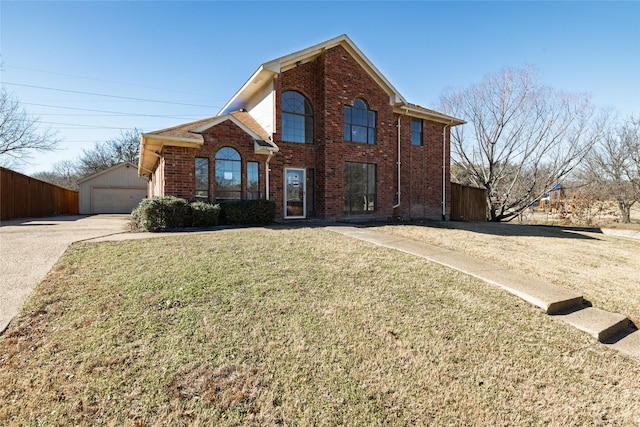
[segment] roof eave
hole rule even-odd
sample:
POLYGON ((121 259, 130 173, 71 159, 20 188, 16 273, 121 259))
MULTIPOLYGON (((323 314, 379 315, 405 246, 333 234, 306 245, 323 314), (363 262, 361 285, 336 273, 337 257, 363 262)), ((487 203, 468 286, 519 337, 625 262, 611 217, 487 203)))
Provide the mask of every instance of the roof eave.
POLYGON ((351 55, 389 96, 391 105, 407 102, 399 92, 352 41, 345 33, 344 34, 334 38, 310 47, 267 62, 262 64, 247 81, 224 106, 217 115, 220 115, 239 110, 253 95, 257 93, 276 75, 314 59, 327 49, 342 45, 351 55))
POLYGON ((458 118, 441 113, 425 111, 420 109, 414 108, 410 106, 403 103, 394 106, 394 113, 401 114, 407 114, 441 123, 448 124, 452 126, 456 126, 466 124, 466 121, 458 118))
POLYGON ((171 146, 195 148, 199 148, 203 146, 203 141, 188 138, 167 136, 152 134, 142 134, 140 144, 140 154, 138 164, 138 176, 149 176, 156 169, 157 161, 164 146, 171 146))
POLYGON ((259 92, 278 72, 280 72, 266 66, 268 64, 262 64, 246 82, 221 109, 217 114, 217 116, 223 115, 240 109, 248 100, 253 95, 259 92))

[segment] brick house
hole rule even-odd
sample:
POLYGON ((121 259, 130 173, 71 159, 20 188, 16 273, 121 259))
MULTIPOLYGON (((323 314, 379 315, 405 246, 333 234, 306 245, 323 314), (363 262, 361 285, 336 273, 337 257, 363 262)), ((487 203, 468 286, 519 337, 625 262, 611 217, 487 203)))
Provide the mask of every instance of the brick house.
POLYGON ((189 200, 201 199, 219 202, 241 199, 265 198, 276 201, 277 220, 309 218, 344 219, 386 219, 394 215, 409 218, 448 218, 450 202, 449 155, 449 127, 463 124, 462 120, 409 103, 402 96, 345 34, 322 43, 263 64, 257 70, 216 116, 142 135, 138 174, 148 178, 148 196, 174 195, 189 200))

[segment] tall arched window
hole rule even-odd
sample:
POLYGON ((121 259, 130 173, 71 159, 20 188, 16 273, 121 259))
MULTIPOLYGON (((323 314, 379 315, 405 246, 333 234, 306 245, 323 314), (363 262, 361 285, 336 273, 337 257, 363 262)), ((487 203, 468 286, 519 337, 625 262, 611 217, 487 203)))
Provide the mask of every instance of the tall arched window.
POLYGON ((215 158, 215 196, 216 200, 237 200, 241 199, 241 158, 239 154, 235 149, 228 147, 224 147, 217 151, 215 158))
POLYGON ((306 143, 310 144, 313 143, 313 128, 314 124, 312 107, 303 95, 294 91, 287 91, 282 94, 282 140, 289 142, 306 143))
POLYGON ((344 106, 344 128, 345 140, 369 144, 375 144, 376 112, 368 109, 367 105, 362 99, 356 98, 352 106, 344 106))

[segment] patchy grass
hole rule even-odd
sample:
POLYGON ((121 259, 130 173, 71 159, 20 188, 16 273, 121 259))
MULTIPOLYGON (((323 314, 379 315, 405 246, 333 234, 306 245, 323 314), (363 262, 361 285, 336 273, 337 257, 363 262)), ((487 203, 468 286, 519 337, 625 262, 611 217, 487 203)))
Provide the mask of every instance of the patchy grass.
POLYGON ((636 325, 640 326, 640 240, 629 239, 593 232, 577 231, 571 228, 489 223, 435 222, 424 226, 390 226, 380 227, 375 230, 413 239, 459 251, 506 268, 515 269, 580 293, 596 307, 628 316, 636 325))
POLYGON ((73 245, 38 288, 21 314, 0 338, 0 425, 301 425, 638 425, 640 417, 640 364, 595 342, 587 335, 555 321, 512 296, 472 278, 406 254, 373 246, 319 229, 292 230, 242 230, 112 243, 73 245))

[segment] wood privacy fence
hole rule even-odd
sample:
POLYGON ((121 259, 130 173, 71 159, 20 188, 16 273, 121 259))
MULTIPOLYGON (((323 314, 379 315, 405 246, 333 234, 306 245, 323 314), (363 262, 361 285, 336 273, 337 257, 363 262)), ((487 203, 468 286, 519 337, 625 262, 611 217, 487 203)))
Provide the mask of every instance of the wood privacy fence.
POLYGON ((451 182, 451 210, 450 219, 456 221, 487 221, 487 213, 486 190, 479 188, 466 186, 451 182))
POLYGON ((4 168, 0 168, 0 220, 5 220, 17 218, 40 217, 59 215, 77 215, 79 211, 79 192, 56 186, 46 182, 35 179, 4 168))

